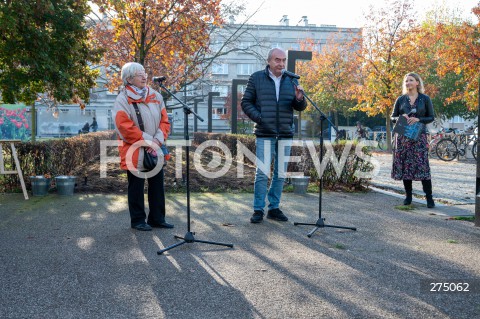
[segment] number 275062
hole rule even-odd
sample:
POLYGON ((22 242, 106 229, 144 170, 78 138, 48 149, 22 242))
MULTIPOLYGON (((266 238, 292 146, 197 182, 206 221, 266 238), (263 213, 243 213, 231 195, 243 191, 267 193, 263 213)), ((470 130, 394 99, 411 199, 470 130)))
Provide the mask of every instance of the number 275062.
POLYGON ((430 288, 430 292, 469 292, 470 290, 470 284, 466 282, 433 282, 429 283, 430 288))

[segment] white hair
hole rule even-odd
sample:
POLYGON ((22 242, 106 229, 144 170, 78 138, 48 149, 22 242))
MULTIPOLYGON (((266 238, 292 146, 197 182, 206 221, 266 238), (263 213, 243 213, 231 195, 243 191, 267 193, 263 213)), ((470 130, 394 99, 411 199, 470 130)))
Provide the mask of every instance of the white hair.
POLYGON ((278 50, 279 51, 283 52, 286 56, 286 51, 284 49, 277 47, 273 48, 268 52, 267 58, 267 61, 270 61, 274 52, 278 50))
POLYGON ((133 78, 136 74, 138 72, 143 72, 144 74, 145 70, 144 68, 141 64, 134 62, 130 62, 125 64, 122 68, 121 73, 121 78, 123 82, 124 86, 130 83, 126 79, 133 78))

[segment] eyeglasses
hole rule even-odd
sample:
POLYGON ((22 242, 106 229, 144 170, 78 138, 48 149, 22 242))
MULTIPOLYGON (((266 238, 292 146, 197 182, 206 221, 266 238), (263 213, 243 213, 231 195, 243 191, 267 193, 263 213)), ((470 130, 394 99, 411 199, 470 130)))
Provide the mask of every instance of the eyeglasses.
POLYGON ((137 74, 133 77, 148 78, 148 74, 144 73, 139 73, 137 74))

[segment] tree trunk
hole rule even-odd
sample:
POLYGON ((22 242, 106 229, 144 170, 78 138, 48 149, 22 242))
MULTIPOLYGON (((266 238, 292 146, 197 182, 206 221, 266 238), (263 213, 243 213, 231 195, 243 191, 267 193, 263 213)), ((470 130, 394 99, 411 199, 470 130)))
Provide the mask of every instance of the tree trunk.
POLYGON ((384 114, 384 115, 386 119, 386 130, 387 148, 388 152, 391 152, 392 150, 392 134, 389 132, 393 131, 391 129, 391 124, 389 108, 388 110, 387 108, 384 114))
POLYGON ((36 113, 35 102, 33 102, 31 109, 31 141, 34 142, 36 141, 36 127, 37 129, 36 113))

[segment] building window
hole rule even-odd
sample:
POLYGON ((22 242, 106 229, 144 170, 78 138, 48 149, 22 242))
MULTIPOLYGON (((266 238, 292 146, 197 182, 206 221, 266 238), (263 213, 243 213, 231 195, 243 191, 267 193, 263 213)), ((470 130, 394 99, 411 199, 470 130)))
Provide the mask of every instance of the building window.
POLYGON ((454 116, 452 119, 452 123, 463 123, 466 121, 460 116, 454 116))
POLYGON ((228 95, 229 87, 226 85, 216 85, 212 86, 212 92, 218 92, 220 93, 220 97, 226 97, 228 95))
POLYGON ((237 64, 237 75, 249 75, 253 73, 254 71, 254 64, 237 64))
POLYGON ((294 44, 290 44, 290 48, 288 49, 293 50, 298 50, 296 51, 300 50, 300 45, 297 43, 292 43, 294 44))
POLYGON ((221 64, 216 63, 212 64, 212 74, 218 74, 227 75, 228 73, 228 64, 221 64))
POLYGON ((212 111, 212 119, 221 119, 226 114, 227 110, 226 108, 213 108, 212 111))
POLYGON ((215 41, 212 41, 214 42, 210 45, 210 49, 214 52, 219 52, 222 48, 224 44, 224 42, 222 41, 218 41, 219 40, 215 41))
POLYGON ((186 90, 186 92, 188 96, 201 95, 201 92, 197 86, 195 85, 189 84, 191 85, 187 85, 186 90))
POLYGON ((238 85, 237 89, 239 93, 244 94, 246 89, 246 85, 238 85))
POLYGON ((243 41, 241 42, 240 42, 238 47, 241 49, 247 49, 253 46, 253 42, 243 41))

